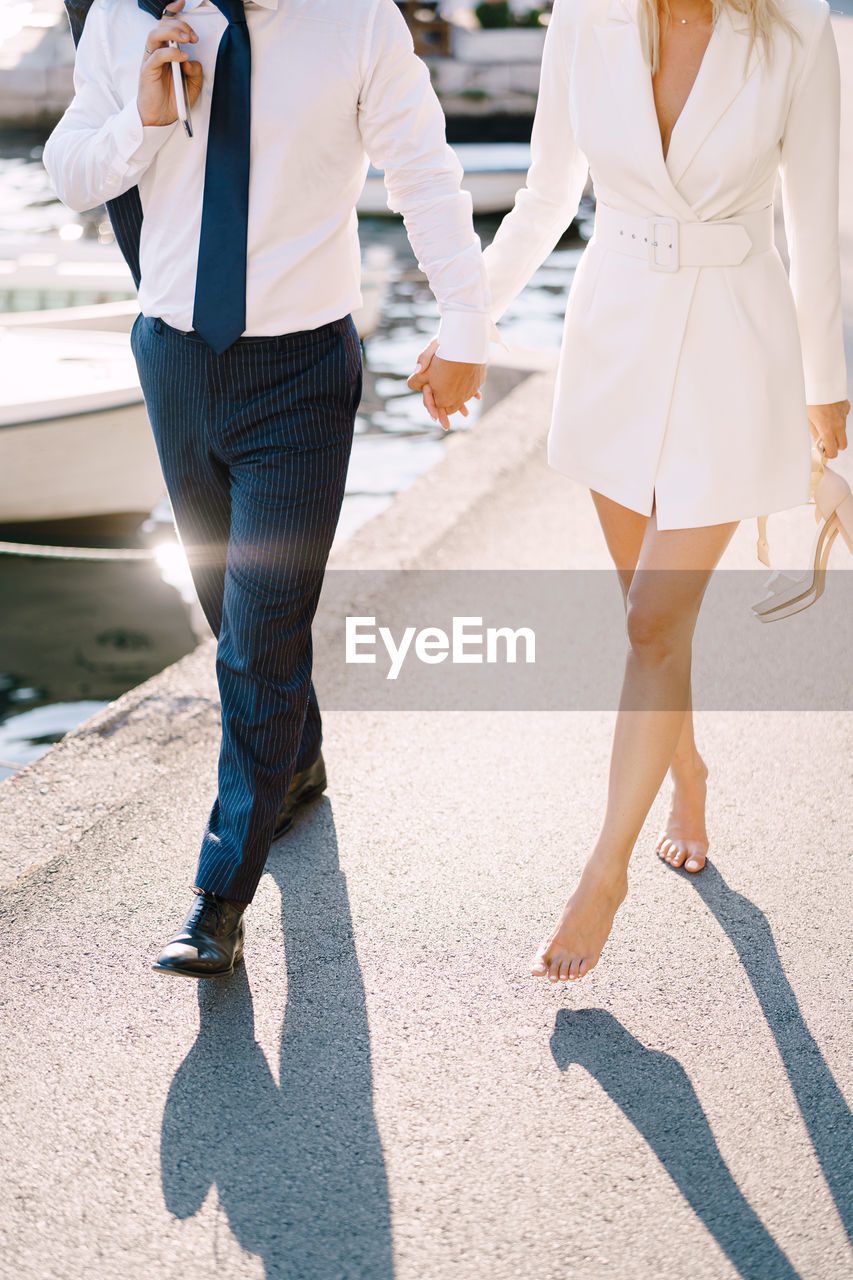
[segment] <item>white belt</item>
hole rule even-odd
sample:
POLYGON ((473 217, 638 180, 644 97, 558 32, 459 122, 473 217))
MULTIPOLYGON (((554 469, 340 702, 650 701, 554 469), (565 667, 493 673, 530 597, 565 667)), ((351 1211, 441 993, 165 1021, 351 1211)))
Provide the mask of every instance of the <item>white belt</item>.
POLYGON ((742 214, 736 218, 710 221, 680 222, 673 217, 635 215, 615 209, 599 201, 596 207, 594 232, 591 243, 634 257, 645 259, 652 270, 675 272, 682 266, 736 266, 749 255, 769 250, 774 245, 774 217, 772 204, 758 211, 742 214))

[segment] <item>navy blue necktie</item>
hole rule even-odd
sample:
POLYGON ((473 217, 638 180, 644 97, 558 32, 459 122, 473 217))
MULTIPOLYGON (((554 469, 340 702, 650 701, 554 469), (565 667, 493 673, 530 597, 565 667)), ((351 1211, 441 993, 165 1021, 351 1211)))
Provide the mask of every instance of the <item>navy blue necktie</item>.
POLYGON ((201 227, 193 318, 193 327, 218 355, 225 351, 245 331, 250 139, 250 91, 251 51, 243 0, 213 0, 230 23, 221 38, 215 66, 206 161, 201 227))

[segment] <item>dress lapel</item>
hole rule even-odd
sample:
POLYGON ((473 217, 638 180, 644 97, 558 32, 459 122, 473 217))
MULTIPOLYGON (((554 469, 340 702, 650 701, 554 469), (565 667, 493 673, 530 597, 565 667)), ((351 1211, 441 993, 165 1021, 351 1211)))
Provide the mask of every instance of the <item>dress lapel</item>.
POLYGON ((637 20, 637 0, 611 0, 606 22, 593 27, 613 88, 614 127, 621 132, 620 144, 626 151, 642 160, 644 172, 661 197, 660 213, 670 212, 684 221, 696 220, 696 215, 674 185, 664 161, 653 95, 650 69, 643 52, 637 20))
POLYGON ((677 184, 706 138, 737 97, 764 57, 763 44, 758 40, 749 51, 749 26, 747 17, 724 3, 690 94, 673 129, 665 164, 673 183, 677 184))
POLYGON ((638 21, 638 0, 611 0, 606 22, 594 27, 614 88, 613 100, 620 113, 618 125, 631 152, 645 158, 647 175, 673 213, 683 220, 697 220, 697 214, 678 190, 677 184, 706 137, 736 97, 764 55, 757 44, 751 51, 748 65, 744 71, 748 42, 748 26, 745 16, 736 13, 725 3, 708 45, 697 78, 673 130, 666 159, 664 159, 650 71, 641 43, 638 21))

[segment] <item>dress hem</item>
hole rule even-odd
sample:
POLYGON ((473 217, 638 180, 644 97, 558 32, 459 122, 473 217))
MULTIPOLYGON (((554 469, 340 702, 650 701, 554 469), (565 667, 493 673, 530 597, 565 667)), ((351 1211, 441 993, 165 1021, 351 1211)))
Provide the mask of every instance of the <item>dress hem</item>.
MULTIPOLYGON (((658 528, 662 531, 692 528, 701 528, 753 519, 806 505, 810 496, 810 484, 808 479, 800 491, 802 496, 786 499, 772 498, 757 511, 752 507, 744 512, 725 513, 712 519, 706 519, 688 524, 669 521, 664 518, 662 523, 658 509, 658 528)), ((652 511, 652 502, 632 504, 614 493, 612 482, 575 468, 569 469, 548 459, 548 464, 552 469, 587 488, 594 491, 628 509, 648 518, 652 511)))

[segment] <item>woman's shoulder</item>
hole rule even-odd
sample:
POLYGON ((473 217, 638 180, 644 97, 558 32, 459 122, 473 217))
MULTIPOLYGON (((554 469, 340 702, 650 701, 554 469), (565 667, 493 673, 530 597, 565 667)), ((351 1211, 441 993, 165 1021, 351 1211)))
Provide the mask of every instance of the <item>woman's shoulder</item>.
POLYGON ((779 9, 782 15, 808 42, 818 33, 829 20, 830 6, 827 0, 777 0, 779 9))
POLYGON ((605 22, 609 16, 617 10, 624 10, 626 18, 630 13, 630 0, 554 0, 551 22, 567 28, 605 22))

